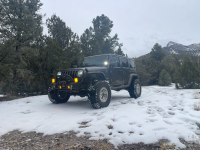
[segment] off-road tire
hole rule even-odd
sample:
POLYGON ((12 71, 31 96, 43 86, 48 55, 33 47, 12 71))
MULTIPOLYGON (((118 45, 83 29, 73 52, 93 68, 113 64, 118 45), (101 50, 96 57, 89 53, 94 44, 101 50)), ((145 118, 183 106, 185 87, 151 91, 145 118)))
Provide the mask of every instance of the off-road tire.
POLYGON ((48 92, 48 96, 50 101, 55 104, 64 103, 68 101, 70 97, 70 95, 65 95, 59 96, 59 94, 58 90, 54 89, 53 89, 50 87, 49 86, 48 92))
POLYGON ((88 96, 89 102, 92 108, 96 109, 100 109, 101 108, 106 107, 110 104, 111 96, 111 91, 109 83, 108 83, 105 81, 99 81, 97 82, 93 85, 90 86, 88 90, 88 96), (100 97, 101 96, 103 97, 100 97))
POLYGON ((139 80, 140 79, 134 79, 136 80, 132 80, 132 82, 128 90, 129 93, 131 98, 135 98, 135 99, 141 96, 141 84, 139 80))

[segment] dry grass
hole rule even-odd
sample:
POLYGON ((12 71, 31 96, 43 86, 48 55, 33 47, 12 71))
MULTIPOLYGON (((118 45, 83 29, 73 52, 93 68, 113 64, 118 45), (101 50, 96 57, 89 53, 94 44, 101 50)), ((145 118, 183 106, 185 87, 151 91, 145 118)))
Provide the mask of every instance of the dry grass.
POLYGON ((194 99, 200 99, 200 92, 197 92, 193 94, 194 99))
POLYGON ((193 109, 196 111, 200 111, 200 100, 199 102, 195 102, 193 106, 193 109))
POLYGON ((113 129, 113 126, 111 125, 106 126, 109 128, 107 129, 113 129))
POLYGON ((170 144, 166 143, 164 143, 160 146, 162 150, 170 150, 168 149, 172 150, 175 150, 175 145, 176 147, 175 143, 170 144))
POLYGON ((91 150, 113 150, 113 149, 110 143, 102 143, 102 141, 99 141, 95 142, 95 143, 91 148, 91 150))

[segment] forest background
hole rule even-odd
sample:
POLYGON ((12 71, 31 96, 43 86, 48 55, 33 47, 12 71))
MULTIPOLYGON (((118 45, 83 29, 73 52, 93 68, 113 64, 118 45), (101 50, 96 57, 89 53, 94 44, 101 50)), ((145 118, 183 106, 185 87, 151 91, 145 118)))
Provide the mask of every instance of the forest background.
MULTIPOLYGON (((52 78, 53 78, 60 69, 65 69, 69 68, 72 61, 77 59, 80 64, 83 57, 101 54, 115 54, 125 56, 125 55, 121 48, 123 44, 119 42, 118 34, 111 36, 110 34, 114 25, 108 16, 102 15, 98 16, 92 20, 92 26, 87 28, 80 37, 72 31, 60 17, 55 14, 46 20, 46 24, 48 29, 48 35, 43 35, 42 19, 44 16, 38 13, 41 8, 42 4, 39 0, 26 1, 22 0, 1 0, 0 3, 0 93, 6 93, 12 95, 20 95, 24 94, 29 95, 47 94, 47 90, 52 78)), ((172 82, 176 82, 176 88, 200 88, 200 75, 199 56, 193 57, 188 55, 182 56, 175 56, 167 54, 157 42, 152 48, 149 53, 137 58, 133 58, 135 61, 138 74, 143 86, 144 85, 154 85, 158 84, 163 86, 168 85, 172 82)))

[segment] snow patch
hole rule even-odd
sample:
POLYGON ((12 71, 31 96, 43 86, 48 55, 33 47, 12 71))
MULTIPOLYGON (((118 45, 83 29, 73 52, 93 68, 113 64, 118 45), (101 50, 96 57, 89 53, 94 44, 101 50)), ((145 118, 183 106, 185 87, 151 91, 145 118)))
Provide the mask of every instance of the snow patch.
POLYGON ((178 138, 181 137, 187 141, 191 141, 195 138, 198 138, 197 134, 200 134, 195 123, 200 121, 200 113, 191 107, 197 99, 194 98, 193 94, 200 91, 192 89, 188 90, 175 89, 175 83, 170 86, 165 87, 157 86, 143 86, 142 89, 143 92, 140 98, 136 99, 130 97, 127 91, 123 90, 119 92, 112 91, 112 99, 110 104, 108 107, 101 109, 92 109, 89 104, 87 98, 74 97, 70 97, 70 99, 67 103, 54 105, 50 102, 47 95, 24 98, 12 101, 0 102, 0 136, 8 132, 16 129, 25 132, 34 131, 49 134, 61 133, 72 130, 79 132, 77 136, 84 135, 84 132, 90 133, 92 137, 89 139, 95 139, 95 140, 107 138, 113 144, 117 147, 118 145, 126 143, 127 144, 142 142, 146 144, 154 143, 161 139, 168 139, 171 143, 175 143, 177 147, 184 148, 185 146, 180 142, 178 138), (28 100, 31 103, 27 103, 28 100))
POLYGON ((173 54, 179 54, 179 53, 173 50, 171 50, 170 53, 173 54))

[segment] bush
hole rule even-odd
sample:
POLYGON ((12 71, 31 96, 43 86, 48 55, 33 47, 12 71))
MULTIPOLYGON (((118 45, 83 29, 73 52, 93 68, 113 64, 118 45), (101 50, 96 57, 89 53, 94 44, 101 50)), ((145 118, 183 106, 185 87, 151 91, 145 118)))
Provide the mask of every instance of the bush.
POLYGON ((171 77, 170 76, 165 69, 163 69, 160 74, 159 77, 159 85, 163 86, 167 86, 171 84, 171 77))
POLYGON ((185 55, 183 61, 184 62, 180 65, 181 66, 177 68, 174 74, 174 80, 177 84, 176 88, 193 89, 199 89, 200 87, 200 71, 198 67, 198 64, 194 62, 192 62, 191 58, 187 55, 185 55))

